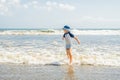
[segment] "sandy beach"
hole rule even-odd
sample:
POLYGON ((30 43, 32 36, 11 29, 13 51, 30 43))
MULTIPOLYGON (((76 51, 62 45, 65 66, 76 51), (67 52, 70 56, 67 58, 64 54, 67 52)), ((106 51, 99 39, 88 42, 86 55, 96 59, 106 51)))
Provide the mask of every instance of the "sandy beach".
POLYGON ((0 80, 120 80, 120 0, 0 0, 0 80))
POLYGON ((71 66, 67 65, 43 65, 45 66, 39 65, 23 65, 7 64, 1 64, 0 67, 0 80, 119 80, 120 78, 120 68, 118 67, 114 67, 98 66, 81 66, 75 65, 71 66))

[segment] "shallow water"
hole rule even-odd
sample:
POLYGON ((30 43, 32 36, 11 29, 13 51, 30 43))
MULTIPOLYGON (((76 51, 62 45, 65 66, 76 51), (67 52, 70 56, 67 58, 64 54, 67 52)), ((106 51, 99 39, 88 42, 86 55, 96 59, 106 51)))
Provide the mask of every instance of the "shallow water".
MULTIPOLYGON (((62 35, 1 35, 0 38, 0 62, 2 63, 6 63, 25 64, 39 64, 43 65, 48 64, 58 64, 62 65, 63 64, 67 64, 68 62, 65 52, 64 43, 65 42, 61 39, 62 35)), ((79 45, 74 41, 76 40, 72 40, 73 45, 72 43, 73 60, 73 64, 82 65, 99 65, 116 66, 120 66, 120 36, 118 35, 77 35, 79 38, 81 42, 81 44, 79 45)))
POLYGON ((119 80, 120 78, 120 68, 118 67, 109 67, 95 66, 97 67, 93 66, 71 66, 67 65, 61 66, 45 65, 46 66, 36 65, 19 65, 9 64, 5 65, 7 64, 4 64, 0 65, 0 79, 3 80, 119 80))

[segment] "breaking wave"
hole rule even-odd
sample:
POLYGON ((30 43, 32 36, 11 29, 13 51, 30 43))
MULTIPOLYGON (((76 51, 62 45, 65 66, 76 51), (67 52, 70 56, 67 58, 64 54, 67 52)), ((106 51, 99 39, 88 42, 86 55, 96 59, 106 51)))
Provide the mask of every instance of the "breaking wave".
MULTIPOLYGON (((39 35, 43 34, 48 35, 56 35, 63 34, 63 31, 61 30, 50 29, 46 30, 0 30, 0 35, 39 35)), ((78 35, 120 35, 120 30, 77 30, 74 29, 70 31, 78 35)))
MULTIPOLYGON (((9 63, 18 64, 32 64, 37 65, 35 64, 44 65, 52 64, 59 65, 65 65, 69 62, 65 53, 64 45, 64 41, 62 41, 61 36, 58 34, 63 34, 62 30, 1 30, 0 33, 1 37, 0 35, 0 64, 5 63, 5 64, 9 63), (35 36, 30 36, 32 35, 37 35, 35 36), (20 36, 18 35, 22 35, 23 36, 20 36), (45 34, 46 36, 43 35, 45 34), (6 35, 8 36, 3 36, 6 35), (16 35, 17 35, 17 36, 13 36, 16 35), (53 36, 48 36, 51 35, 53 36)), ((74 33, 79 35, 83 35, 84 36, 79 36, 81 43, 81 45, 77 45, 76 43, 73 43, 73 51, 72 49, 73 57, 73 65, 84 65, 103 66, 119 66, 120 68, 120 30, 70 30, 74 33), (103 35, 104 36, 99 36, 99 35, 103 35), (112 36, 107 36, 107 35, 111 35, 112 36)))
MULTIPOLYGON (((0 63, 7 63, 22 64, 38 64, 42 65, 51 64, 57 64, 61 65, 68 64, 68 60, 65 54, 52 54, 52 56, 50 52, 49 54, 33 53, 25 54, 17 53, 13 54, 15 53, 0 53, 0 63)), ((82 65, 87 65, 100 66, 98 65, 105 66, 120 66, 120 55, 113 55, 109 54, 105 55, 95 55, 91 54, 93 55, 85 54, 76 54, 74 55, 73 56, 73 64, 82 65)))

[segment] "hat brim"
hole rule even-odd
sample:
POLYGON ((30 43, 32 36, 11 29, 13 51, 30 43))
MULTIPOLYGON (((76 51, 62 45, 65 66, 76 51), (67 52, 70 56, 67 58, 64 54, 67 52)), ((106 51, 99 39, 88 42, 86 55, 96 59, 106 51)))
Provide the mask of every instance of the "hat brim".
POLYGON ((70 31, 70 29, 64 28, 62 29, 65 30, 70 31))

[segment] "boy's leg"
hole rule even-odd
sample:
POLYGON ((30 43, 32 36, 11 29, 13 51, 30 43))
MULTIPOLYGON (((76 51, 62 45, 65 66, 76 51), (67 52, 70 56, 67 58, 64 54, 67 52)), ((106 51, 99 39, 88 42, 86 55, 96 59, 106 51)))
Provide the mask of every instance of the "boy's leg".
POLYGON ((70 65, 72 62, 72 55, 71 48, 70 48, 66 50, 68 58, 70 59, 70 65))
POLYGON ((70 49, 66 49, 66 53, 69 60, 70 59, 69 50, 70 49))

